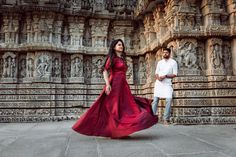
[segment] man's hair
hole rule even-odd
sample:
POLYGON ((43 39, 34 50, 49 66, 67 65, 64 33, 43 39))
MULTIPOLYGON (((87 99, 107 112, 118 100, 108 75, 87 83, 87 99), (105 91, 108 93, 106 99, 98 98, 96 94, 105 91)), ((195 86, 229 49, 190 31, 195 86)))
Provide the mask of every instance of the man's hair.
POLYGON ((169 48, 163 48, 163 51, 169 51, 167 52, 171 53, 171 49, 169 48))

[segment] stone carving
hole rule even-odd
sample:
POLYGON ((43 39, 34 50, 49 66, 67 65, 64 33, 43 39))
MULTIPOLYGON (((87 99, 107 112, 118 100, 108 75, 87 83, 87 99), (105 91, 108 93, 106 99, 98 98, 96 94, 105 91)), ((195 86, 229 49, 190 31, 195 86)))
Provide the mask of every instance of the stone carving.
POLYGON ((145 15, 144 24, 145 31, 144 33, 147 43, 151 43, 154 39, 155 41, 156 35, 156 34, 154 30, 154 26, 153 28, 154 24, 153 15, 151 14, 146 16, 145 15))
MULTIPOLYGON (((33 21, 31 17, 32 15, 29 13, 27 13, 26 16, 26 23, 21 25, 26 25, 27 40, 27 43, 31 43, 34 42, 34 35, 33 31, 34 31, 33 21)), ((23 32, 21 33, 24 33, 24 29, 23 32)))
POLYGON ((3 59, 0 57, 0 75, 1 77, 3 73, 4 63, 3 59))
POLYGON ((47 20, 48 20, 50 19, 46 19, 45 15, 43 15, 40 17, 39 24, 39 31, 40 29, 39 37, 39 41, 44 43, 49 42, 49 35, 50 27, 47 22, 47 20))
POLYGON ((95 78, 103 78, 103 76, 101 72, 102 68, 102 67, 104 63, 103 57, 97 57, 93 58, 93 64, 92 77, 95 78))
POLYGON ((7 52, 7 53, 4 54, 3 57, 4 62, 3 75, 4 78, 15 78, 17 75, 16 59, 16 55, 12 53, 7 52))
POLYGON ((74 47, 81 47, 82 45, 83 39, 84 23, 84 18, 74 17, 69 17, 69 25, 70 41, 71 39, 70 45, 72 45, 74 47))
POLYGON ((28 58, 27 63, 27 77, 33 77, 34 71, 34 60, 32 58, 28 58))
POLYGON ((52 72, 52 76, 55 77, 60 77, 61 75, 61 66, 59 62, 59 59, 57 58, 55 58, 53 62, 52 72))
POLYGON ((75 57, 72 61, 71 76, 74 77, 82 77, 83 73, 83 63, 81 58, 77 57, 75 57))
POLYGON ((88 10, 92 7, 91 6, 90 2, 91 4, 90 0, 82 0, 81 3, 81 8, 87 10, 88 10))
POLYGON ((104 10, 105 10, 105 6, 104 3, 105 5, 105 0, 97 0, 93 2, 93 12, 100 12, 104 10))
POLYGON ((69 58, 62 57, 63 61, 62 62, 62 77, 64 78, 68 78, 72 75, 70 75, 71 71, 71 67, 70 60, 69 58))
POLYGON ((90 58, 86 58, 84 61, 84 69, 85 77, 88 79, 90 79, 92 75, 91 59, 90 58))
POLYGON ((140 58, 139 63, 139 75, 140 79, 144 79, 145 80, 147 78, 146 73, 146 69, 145 64, 146 66, 144 58, 140 58))
POLYGON ((63 45, 67 46, 68 45, 69 45, 70 36, 69 31, 69 29, 67 25, 66 24, 63 28, 63 32, 62 35, 63 33, 62 37, 62 41, 63 45))
POLYGON ((155 70, 156 66, 155 61, 155 56, 154 58, 153 54, 149 53, 145 56, 146 69, 149 69, 147 70, 146 71, 147 81, 145 82, 150 83, 153 81, 154 81, 155 75, 155 70))
POLYGON ((126 60, 127 60, 127 64, 128 70, 127 68, 126 76, 127 80, 133 80, 133 65, 132 58, 131 57, 127 57, 126 60))
POLYGON ((231 48, 229 43, 227 43, 223 45, 223 52, 222 56, 224 65, 224 68, 229 71, 230 71, 232 65, 232 61, 231 48))
POLYGON ((26 19, 22 19, 21 23, 20 23, 22 30, 20 30, 20 38, 19 42, 22 43, 26 43, 27 41, 27 24, 26 19))
POLYGON ((32 25, 32 34, 33 42, 38 42, 40 28, 39 27, 39 15, 35 14, 31 15, 33 16, 32 25))
POLYGON ((61 20, 63 20, 63 16, 59 14, 60 15, 55 15, 57 16, 57 20, 55 21, 53 27, 54 25, 53 30, 53 38, 52 36, 53 40, 52 38, 54 44, 58 45, 58 46, 62 44, 61 38, 62 34, 62 25, 63 21, 61 20))
POLYGON ((80 114, 95 101, 104 86, 104 80, 100 70, 105 60, 103 56, 107 54, 108 45, 113 39, 120 38, 124 40, 126 47, 128 69, 127 78, 133 92, 149 98, 153 97, 153 87, 155 79, 154 75, 157 61, 161 59, 161 52, 163 47, 169 47, 172 52, 173 58, 177 60, 180 66, 178 76, 173 81, 174 93, 173 110, 173 121, 184 124, 226 123, 235 121, 235 109, 230 107, 235 105, 235 68, 235 38, 236 31, 235 26, 235 1, 211 0, 200 1, 192 0, 168 0, 164 1, 132 0, 118 0, 114 1, 102 0, 97 1, 87 0, 42 0, 0 1, 2 12, 0 19, 0 81, 0 101, 1 115, 0 122, 8 122, 37 121, 72 119, 80 114))
POLYGON ((139 68, 138 61, 137 59, 134 59, 133 63, 133 67, 134 79, 134 84, 139 84, 139 70, 138 72, 139 68))
POLYGON ((45 55, 41 55, 38 59, 37 64, 36 71, 37 69, 37 75, 40 77, 46 77, 51 75, 51 67, 50 60, 49 56, 45 55))
POLYGON ((197 56, 196 56, 197 54, 196 47, 194 47, 193 43, 189 42, 187 42, 179 48, 179 53, 177 55, 177 61, 179 66, 181 67, 185 67, 189 69, 196 69, 198 68, 197 61, 197 56))
POLYGON ((27 63, 26 65, 26 59, 21 59, 19 63, 19 77, 22 78, 26 77, 26 67, 27 63))
POLYGON ((223 68, 223 62, 222 64, 223 58, 220 46, 219 44, 215 44, 211 46, 213 47, 212 48, 210 56, 211 64, 212 62, 213 66, 214 69, 223 68))
POLYGON ((205 44, 199 43, 198 42, 197 52, 198 60, 197 65, 199 65, 199 68, 202 70, 206 70, 206 58, 204 52, 205 52, 204 45, 205 44))
POLYGON ((92 41, 91 30, 91 26, 90 28, 89 24, 85 23, 85 29, 83 43, 84 46, 92 46, 92 41))
POLYGON ((95 47, 107 47, 107 34, 108 30, 109 22, 108 20, 99 20, 91 19, 89 24, 91 25, 91 30, 92 42, 92 46, 95 47))

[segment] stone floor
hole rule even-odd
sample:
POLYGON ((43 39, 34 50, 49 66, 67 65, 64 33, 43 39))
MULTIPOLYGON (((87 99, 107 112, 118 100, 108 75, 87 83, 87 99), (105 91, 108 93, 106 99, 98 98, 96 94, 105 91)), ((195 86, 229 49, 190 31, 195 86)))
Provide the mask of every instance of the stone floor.
POLYGON ((175 125, 165 126, 161 124, 158 124, 146 130, 138 132, 125 139, 113 139, 98 137, 89 137, 78 134, 71 130, 71 127, 74 121, 65 121, 61 122, 31 123, 0 123, 0 157, 236 157, 236 125, 205 125, 185 126, 175 125))

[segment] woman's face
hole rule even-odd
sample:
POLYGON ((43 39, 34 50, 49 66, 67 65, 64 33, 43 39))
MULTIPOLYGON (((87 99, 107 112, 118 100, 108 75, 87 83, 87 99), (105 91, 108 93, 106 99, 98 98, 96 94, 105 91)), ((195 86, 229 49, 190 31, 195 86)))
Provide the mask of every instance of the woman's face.
POLYGON ((118 52, 123 52, 123 48, 124 49, 121 41, 118 41, 114 48, 115 51, 118 52))

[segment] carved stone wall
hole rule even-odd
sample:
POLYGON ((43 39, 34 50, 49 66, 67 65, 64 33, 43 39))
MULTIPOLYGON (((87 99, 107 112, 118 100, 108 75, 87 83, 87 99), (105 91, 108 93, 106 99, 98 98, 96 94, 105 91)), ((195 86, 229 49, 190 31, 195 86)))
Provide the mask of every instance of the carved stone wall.
MULTIPOLYGON (((101 1, 73 0, 36 0, 32 1, 24 0, 16 0, 8 1, 0 1, 0 122, 46 121, 47 120, 58 120, 76 118, 84 112, 94 101, 100 93, 104 85, 104 80, 101 72, 111 39, 119 38, 123 39, 126 45, 127 55, 127 63, 128 67, 127 78, 132 88, 139 84, 146 84, 144 76, 140 82, 134 82, 133 57, 140 59, 138 55, 134 56, 135 52, 133 46, 133 32, 136 22, 133 18, 133 11, 135 4, 134 0, 123 1, 123 0, 114 1, 100 0, 101 1)), ((143 60, 142 64, 136 63, 141 74, 145 76, 145 61, 143 60)), ((136 79, 139 80, 138 75, 136 79)))
MULTIPOLYGON (((156 62, 161 59, 161 49, 168 46, 172 51, 172 57, 178 62, 179 72, 178 77, 174 79, 173 83, 174 91, 174 97, 172 114, 173 116, 172 121, 181 124, 223 124, 236 122, 236 90, 235 55, 235 22, 236 2, 231 0, 224 1, 222 0, 175 0, 157 1, 139 0, 135 9, 135 14, 137 18, 145 17, 142 20, 144 24, 144 33, 147 34, 147 30, 152 30, 149 23, 154 23, 154 28, 156 37, 151 40, 149 36, 145 34, 146 46, 140 51, 148 56, 151 53, 156 54, 156 62)), ((164 106, 161 102, 162 107, 159 111, 161 116, 163 115, 164 106)), ((146 83, 143 87, 149 87, 146 83)), ((150 57, 149 62, 153 59, 150 57)), ((148 31, 149 34, 153 31, 148 31)))
MULTIPOLYGON (((236 2, 229 0, 225 1, 221 0, 127 0, 110 1, 106 0, 93 1, 81 0, 36 0, 32 1, 26 0, 0 0, 0 122, 14 122, 60 120, 76 118, 84 112, 96 99, 104 87, 104 81, 100 70, 105 60, 109 45, 113 39, 120 38, 124 40, 126 46, 128 70, 126 76, 133 94, 149 98, 153 98, 154 75, 156 64, 161 58, 161 51, 164 46, 172 49, 172 57, 178 62, 179 76, 173 80, 174 94, 172 116, 172 121, 181 124, 215 124, 236 123, 236 37, 236 2)), ((162 102, 158 111, 162 117, 164 106, 162 102)))

